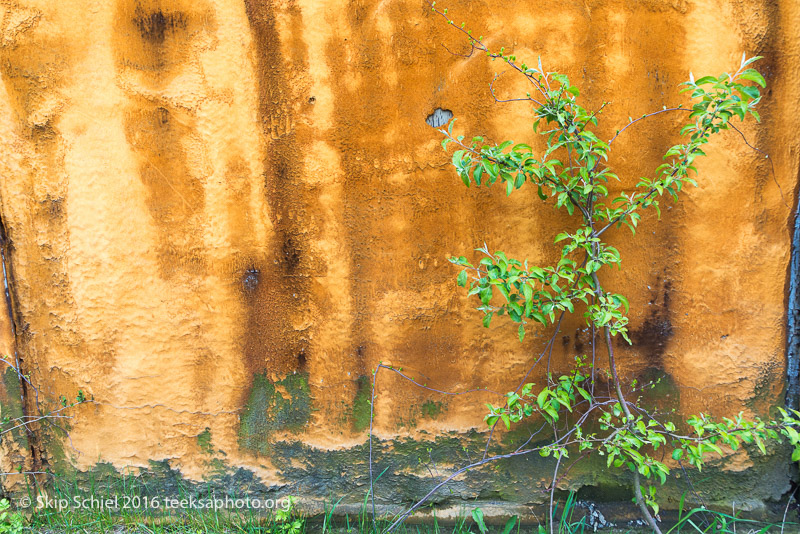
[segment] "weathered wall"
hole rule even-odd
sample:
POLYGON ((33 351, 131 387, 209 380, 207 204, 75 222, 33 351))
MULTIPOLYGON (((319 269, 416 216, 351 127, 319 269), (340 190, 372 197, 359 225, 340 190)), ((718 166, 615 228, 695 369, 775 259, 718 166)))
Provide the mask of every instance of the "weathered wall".
MULTIPOLYGON (((285 487, 311 501, 346 493, 353 502, 363 498, 370 371, 381 361, 401 367, 425 383, 448 391, 482 387, 504 391, 520 376, 544 340, 543 332, 518 345, 513 328, 494 325, 488 332, 456 286, 446 255, 464 253, 482 242, 540 263, 552 258, 551 238, 566 222, 525 189, 506 199, 502 191, 462 188, 425 117, 437 107, 452 110, 466 132, 522 141, 532 139, 525 105, 492 103, 486 86, 498 65, 457 56, 465 44, 419 1, 116 0, 112 2, 24 0, 2 3, 0 122, 0 214, 8 231, 19 354, 33 379, 51 399, 83 390, 95 401, 76 409, 67 438, 53 431, 40 461, 58 470, 87 472, 102 462, 117 468, 173 469, 190 481, 227 471, 229 484, 251 471, 259 488, 285 487)), ((676 86, 689 75, 735 69, 742 52, 766 56, 759 65, 769 84, 762 108, 763 125, 743 127, 752 142, 770 153, 776 171, 733 132, 719 136, 701 163, 701 187, 665 211, 661 223, 648 214, 634 240, 615 237, 625 268, 606 282, 631 297, 634 347, 622 350, 627 377, 663 372, 673 388, 661 392, 681 412, 760 412, 782 400, 785 363, 785 299, 798 160, 800 4, 744 0, 559 1, 448 2, 451 14, 491 41, 570 75, 593 106, 611 100, 600 134, 609 136, 630 117, 682 101, 676 86)), ((414 497, 429 472, 418 461, 434 438, 442 470, 465 443, 478 455, 482 437, 463 433, 482 427, 483 404, 491 395, 444 399, 381 374, 375 409, 382 465, 392 465, 375 492, 388 500, 414 497)), ((775 499, 789 489, 787 461, 781 453, 766 462, 740 453, 730 465, 730 484, 709 484, 712 502, 775 499)), ((458 484, 458 496, 536 502, 551 465, 538 457, 492 469, 458 484)), ((616 143, 612 161, 627 186, 660 164, 658 153, 675 142, 679 118, 663 117, 634 128, 616 143)), ((561 366, 587 345, 578 321, 571 321, 558 344, 561 366)), ((588 468, 574 473, 572 484, 612 484, 588 468)), ((524 89, 512 76, 505 76, 501 90, 524 89)))
POLYGON ((11 296, 8 290, 8 283, 4 262, 7 255, 7 242, 4 229, 0 219, 0 420, 9 421, 1 428, 5 431, 0 439, 0 473, 3 473, 3 482, 0 486, 11 487, 22 485, 24 476, 18 473, 20 466, 26 471, 32 471, 33 466, 26 426, 20 426, 25 415, 25 384, 20 376, 15 343, 11 296))

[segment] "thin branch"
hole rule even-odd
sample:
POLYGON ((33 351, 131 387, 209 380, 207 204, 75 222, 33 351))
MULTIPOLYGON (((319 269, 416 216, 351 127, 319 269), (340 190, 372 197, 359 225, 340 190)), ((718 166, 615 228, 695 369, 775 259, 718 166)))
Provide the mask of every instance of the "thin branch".
POLYGON ((559 454, 556 464, 551 485, 550 492, 549 512, 550 526, 550 534, 555 534, 555 530, 554 503, 554 495, 558 478, 558 472, 561 464, 562 456, 559 454))
MULTIPOLYGON (((545 446, 522 450, 486 458, 463 467, 457 470, 442 481, 434 486, 428 493, 394 520, 387 529, 383 531, 383 534, 387 534, 395 530, 408 517, 440 489, 448 483, 460 475, 469 471, 483 466, 494 461, 521 456, 540 451, 546 447, 567 447, 578 443, 578 440, 571 440, 567 439, 576 431, 577 427, 573 427, 568 433, 561 437, 559 441, 545 446)), ((581 420, 585 420, 595 407, 591 407, 581 420)))
POLYGON ((782 201, 785 207, 790 208, 784 196, 783 190, 777 180, 773 159, 764 151, 750 144, 743 132, 731 123, 728 123, 729 126, 738 133, 739 133, 746 145, 753 150, 762 154, 770 162, 771 173, 773 181, 778 188, 782 201))
POLYGON ((374 406, 378 372, 382 364, 379 364, 373 374, 373 381, 371 394, 370 409, 369 443, 369 467, 370 489, 370 495, 372 511, 372 529, 373 533, 377 532, 376 525, 376 517, 374 493, 373 455, 373 433, 374 411, 374 406))
POLYGON ((490 92, 492 96, 496 103, 504 103, 521 101, 525 101, 532 102, 542 108, 543 104, 537 100, 529 96, 522 98, 499 99, 496 95, 494 88, 495 81, 499 78, 499 74, 495 74, 490 84, 490 92))
POLYGON ((667 108, 654 112, 646 114, 632 121, 627 124, 621 129, 616 132, 616 133, 608 143, 609 147, 613 143, 615 139, 631 126, 641 121, 653 116, 658 115, 662 113, 674 111, 680 111, 691 112, 692 110, 688 108, 678 107, 672 108, 667 108))
POLYGON ((492 59, 503 59, 507 64, 527 78, 546 99, 547 97, 547 92, 550 88, 547 76, 543 76, 546 87, 542 86, 541 82, 512 60, 498 53, 491 52, 487 45, 481 39, 473 37, 470 31, 455 25, 453 21, 442 11, 438 10, 430 0, 427 2, 431 10, 443 17, 449 25, 455 28, 465 36, 472 47, 471 51, 467 57, 470 57, 475 50, 483 51, 492 59))

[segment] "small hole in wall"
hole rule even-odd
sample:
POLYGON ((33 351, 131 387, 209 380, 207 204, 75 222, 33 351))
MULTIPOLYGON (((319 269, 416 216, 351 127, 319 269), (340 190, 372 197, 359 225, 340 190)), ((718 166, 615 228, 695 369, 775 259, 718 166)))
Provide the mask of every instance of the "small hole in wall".
POLYGON ((313 105, 316 101, 316 98, 313 96, 312 96, 308 99, 308 103, 313 105))
POLYGON ((438 128, 446 124, 452 119, 453 115, 452 111, 440 108, 436 108, 430 115, 428 115, 425 122, 431 127, 438 128))
POLYGON ((260 271, 255 268, 250 268, 246 270, 242 279, 242 283, 245 289, 250 292, 254 291, 258 285, 259 281, 260 271))

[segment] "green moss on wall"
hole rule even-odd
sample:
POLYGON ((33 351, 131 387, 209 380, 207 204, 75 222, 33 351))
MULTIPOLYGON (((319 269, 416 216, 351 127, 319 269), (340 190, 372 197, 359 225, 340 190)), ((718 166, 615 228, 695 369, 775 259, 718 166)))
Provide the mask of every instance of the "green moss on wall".
POLYGON ((423 417, 432 419, 436 419, 446 408, 445 403, 437 401, 428 400, 424 402, 421 406, 421 410, 423 417))
POLYGON ((371 388, 369 377, 365 376, 360 376, 357 381, 357 391, 352 406, 351 413, 352 427, 355 432, 361 432, 369 428, 370 418, 371 388))
POLYGON ((214 454, 214 450, 212 444, 210 428, 206 427, 197 437, 197 442, 200 449, 204 454, 214 454))
POLYGON ((661 369, 655 368, 647 368, 638 377, 634 386, 637 390, 637 394, 640 399, 640 405, 650 410, 657 408, 663 412, 668 412, 672 410, 678 410, 680 407, 680 389, 675 382, 672 376, 661 369))
MULTIPOLYGON (((6 367, 2 377, 6 398, 0 407, 0 416, 4 421, 8 418, 2 428, 11 428, 18 425, 19 419, 23 416, 23 409, 21 397, 21 388, 18 374, 12 367, 6 367)), ((9 433, 17 445, 24 448, 28 448, 27 438, 24 428, 20 427, 13 430, 9 433)))
MULTIPOLYGON (((168 460, 152 461, 147 468, 118 471, 108 464, 100 463, 88 471, 53 478, 63 492, 102 495, 128 495, 167 497, 248 496, 262 498, 293 494, 308 500, 358 507, 362 504, 369 484, 369 450, 366 443, 349 448, 326 450, 313 448, 295 439, 271 443, 270 460, 278 472, 278 480, 292 482, 265 483, 248 470, 231 466, 221 459, 213 463, 204 481, 188 481, 168 460)), ((373 440, 373 466, 376 503, 385 506, 407 506, 429 491, 433 484, 443 479, 455 469, 480 459, 485 450, 487 434, 473 431, 465 434, 452 433, 435 437, 422 435, 417 439, 373 440)), ((434 495, 431 502, 442 507, 477 500, 545 508, 549 499, 547 484, 552 476, 554 461, 534 453, 502 459, 460 476, 434 495)), ((734 473, 723 470, 724 459, 699 473, 690 470, 696 487, 701 487, 709 505, 721 505, 735 498, 738 509, 742 495, 754 495, 750 509, 758 513, 757 500, 779 495, 789 478, 780 468, 788 463, 787 454, 775 453, 768 457, 754 456, 754 469, 734 473)), ((630 510, 630 472, 605 469, 605 457, 594 455, 575 465, 558 491, 579 490, 582 499, 621 502, 630 510)), ((687 490, 681 473, 676 471, 676 477, 659 490, 664 509, 674 508, 687 490)), ((495 441, 488 451, 489 457, 509 449, 495 441)))
MULTIPOLYGON (((108 498, 129 496, 142 499, 146 497, 163 499, 167 498, 196 498, 229 496, 239 498, 247 496, 264 498, 275 496, 281 491, 281 487, 269 487, 264 484, 248 469, 225 467, 203 481, 194 481, 184 478, 181 472, 173 467, 168 460, 150 461, 147 467, 118 470, 112 464, 101 462, 96 464, 89 470, 52 478, 54 496, 66 498, 72 501, 73 497, 88 497, 92 496, 108 498)), ((158 512, 154 508, 150 512, 158 512)))
POLYGON ((281 430, 293 432, 299 431, 310 421, 311 403, 307 374, 292 374, 281 380, 274 383, 263 375, 255 375, 247 405, 240 418, 240 444, 243 448, 263 454, 268 454, 270 447, 270 438, 273 433, 281 430))

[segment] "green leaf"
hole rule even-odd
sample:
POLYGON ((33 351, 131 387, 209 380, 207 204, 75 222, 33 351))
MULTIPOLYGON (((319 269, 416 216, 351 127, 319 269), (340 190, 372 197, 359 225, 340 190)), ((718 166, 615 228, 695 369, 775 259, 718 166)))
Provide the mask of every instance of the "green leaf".
POLYGON ((654 501, 653 500, 650 504, 656 516, 658 515, 660 509, 658 504, 654 501))
POLYGON ((520 342, 522 342, 525 336, 525 332, 524 327, 521 323, 518 329, 518 333, 520 342))
POLYGON ((740 74, 739 78, 756 82, 758 84, 763 88, 767 86, 764 78, 757 70, 753 69, 747 69, 741 74, 740 74))
POLYGON ((480 508, 473 509, 471 514, 473 519, 480 530, 481 534, 484 534, 488 532, 488 529, 485 523, 484 518, 484 514, 480 508))
POLYGON ((512 142, 514 141, 508 140, 506 141, 505 141, 498 146, 497 149, 501 151, 510 146, 514 143, 512 142))
POLYGON ((626 313, 629 313, 629 303, 627 298, 622 295, 618 294, 617 294, 615 295, 614 295, 616 299, 620 301, 624 307, 626 313))
POLYGON ((794 428, 790 427, 786 427, 786 430, 785 428, 787 434, 790 439, 790 443, 793 445, 797 444, 800 440, 800 436, 796 430, 794 428))
POLYGON ((448 127, 448 133, 452 138, 452 132, 454 124, 456 120, 456 118, 453 118, 448 127))
POLYGON ((501 534, 511 534, 511 533, 513 529, 516 524, 517 518, 517 516, 512 516, 507 522, 501 534))
POLYGON ((524 284, 522 290, 523 288, 523 294, 526 301, 531 301, 532 299, 533 294, 533 290, 532 286, 528 284, 524 284))
POLYGON ((518 143, 520 144, 516 144, 512 150, 512 152, 531 152, 533 148, 529 145, 522 143, 518 143))
POLYGON ((755 87, 751 86, 742 86, 740 90, 741 93, 746 95, 753 99, 759 98, 760 94, 759 90, 755 87))
POLYGON ((543 191, 542 186, 538 186, 538 190, 537 193, 540 199, 543 200, 547 200, 548 197, 545 195, 543 191))
POLYGON ((541 313, 537 311, 533 310, 530 315, 535 320, 540 323, 544 325, 547 325, 547 320, 545 316, 541 313))
POLYGON ((537 403, 540 409, 543 409, 548 395, 548 389, 545 388, 538 394, 537 399, 537 403))
MULTIPOLYGON (((755 56, 749 59, 748 59, 742 63, 742 67, 746 66, 752 63, 761 59, 763 59, 763 56, 755 56)), ((743 53, 743 58, 745 57, 743 53)))
POLYGON ((510 296, 509 291, 502 279, 498 279, 492 282, 494 283, 496 282, 497 287, 506 300, 506 301, 511 302, 510 300, 510 296))
POLYGON ((481 179, 483 172, 483 166, 481 165, 476 165, 473 171, 473 179, 478 186, 482 185, 481 184, 481 179))
POLYGON ((465 287, 467 280, 467 270, 465 269, 458 274, 457 281, 458 286, 463 287, 465 287))
POLYGON ((552 422, 558 421, 559 417, 557 411, 549 405, 544 408, 544 412, 548 414, 552 422))
POLYGON ((482 303, 488 305, 491 300, 492 296, 492 291, 491 286, 483 287, 479 292, 479 297, 482 303))
POLYGON ((694 83, 697 85, 702 85, 710 83, 716 83, 717 81, 716 77, 710 76, 704 76, 699 79, 694 83))

